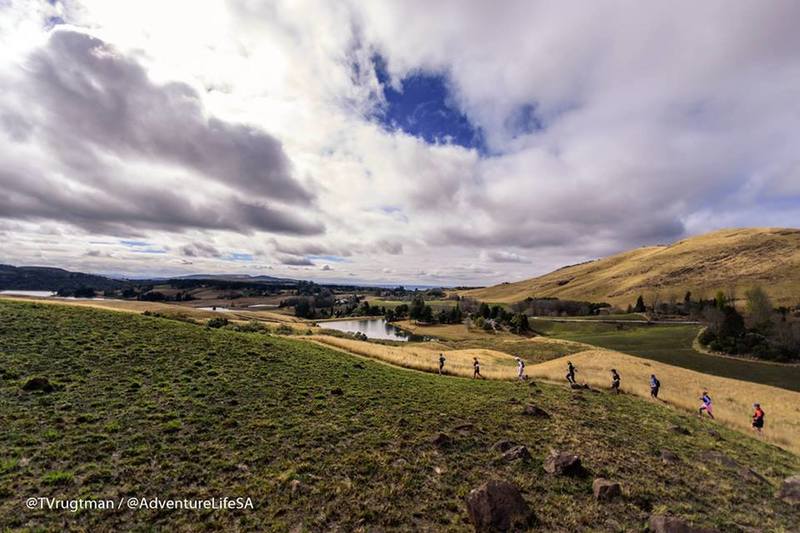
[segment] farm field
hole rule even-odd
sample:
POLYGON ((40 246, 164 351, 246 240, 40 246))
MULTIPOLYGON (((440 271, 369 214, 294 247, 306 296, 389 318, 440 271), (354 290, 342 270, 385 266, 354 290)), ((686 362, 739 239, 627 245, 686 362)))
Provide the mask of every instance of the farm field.
POLYGON ((536 526, 543 531, 606 530, 641 530, 651 514, 670 512, 696 524, 726 531, 749 527, 788 531, 800 521, 800 509, 774 497, 778 482, 800 470, 800 457, 730 429, 630 395, 578 392, 543 383, 535 386, 505 381, 476 381, 397 368, 298 340, 256 333, 216 330, 176 321, 84 307, 5 301, 0 301, 0 349, 2 353, 0 460, 0 529, 195 529, 200 520, 205 528, 232 530, 470 530, 463 497, 490 476, 516 482, 537 517, 536 526), (57 497, 252 497, 254 509, 228 512, 139 511, 61 513, 24 509, 25 497, 57 497), (578 453, 590 475, 576 478, 547 476, 540 465, 551 447, 578 453), (623 498, 599 504, 591 494, 592 479, 600 476, 622 482, 623 498), (505 438, 526 445, 532 460, 502 463, 492 445, 505 438), (32 377, 46 377, 56 389, 50 393, 22 391, 22 386, 32 377), (523 416, 522 407, 532 402, 550 413, 549 420, 523 416), (665 465, 658 456, 662 448, 676 453, 680 461, 665 465), (450 444, 437 446, 431 439, 442 431, 450 444), (688 435, 671 431, 673 424, 686 428, 688 435), (708 429, 718 430, 720 439, 709 437, 708 429))

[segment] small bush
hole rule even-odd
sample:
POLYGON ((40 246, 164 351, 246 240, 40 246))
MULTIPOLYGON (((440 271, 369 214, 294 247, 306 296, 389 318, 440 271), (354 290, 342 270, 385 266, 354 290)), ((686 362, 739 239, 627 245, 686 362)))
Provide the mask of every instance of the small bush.
POLYGON ((285 324, 282 324, 276 328, 276 333, 282 335, 289 335, 293 334, 293 329, 289 326, 285 324))
POLYGON ((223 317, 216 317, 209 320, 206 324, 207 327, 215 329, 221 328, 227 326, 229 323, 228 319, 223 317))

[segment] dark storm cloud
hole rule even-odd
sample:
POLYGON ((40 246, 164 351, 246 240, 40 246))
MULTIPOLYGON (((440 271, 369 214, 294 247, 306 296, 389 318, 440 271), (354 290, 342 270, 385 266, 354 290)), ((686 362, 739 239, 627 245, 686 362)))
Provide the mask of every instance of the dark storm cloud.
POLYGON ((0 98, 0 130, 17 145, 0 146, 6 169, 0 170, 0 185, 6 193, 0 196, 0 217, 32 220, 51 219, 70 223, 91 231, 133 234, 140 229, 186 230, 190 228, 223 229, 250 232, 257 230, 294 235, 320 234, 324 227, 302 215, 297 209, 311 205, 314 196, 291 177, 291 165, 279 141, 259 129, 206 116, 196 90, 182 83, 159 85, 150 81, 143 67, 97 38, 73 31, 55 31, 45 46, 32 54, 19 76, 0 80, 12 89, 7 100, 0 98), (232 190, 227 194, 203 194, 203 184, 223 184, 232 190), (43 160, 35 161, 16 155, 35 146, 43 160), (137 168, 156 166, 154 172, 137 168), (294 206, 278 208, 275 202, 294 206))
POLYGON ((34 54, 28 65, 31 95, 49 119, 50 126, 62 125, 61 129, 47 132, 56 146, 63 150, 85 149, 87 144, 115 153, 124 158, 130 156, 161 160, 190 167, 210 178, 267 197, 292 202, 307 202, 312 196, 290 176, 290 163, 279 141, 259 129, 206 116, 198 94, 191 86, 180 83, 158 85, 151 82, 142 66, 133 60, 126 58, 101 40, 79 32, 57 31, 52 34, 45 48, 34 54))
POLYGON ((314 266, 314 263, 309 259, 305 257, 300 257, 285 256, 278 258, 281 264, 292 266, 314 266))
POLYGON ((221 252, 216 248, 210 244, 199 242, 193 242, 182 247, 181 252, 184 256, 191 257, 210 257, 217 258, 222 256, 221 252))
POLYGON ((122 182, 116 191, 89 189, 77 191, 42 176, 32 179, 31 175, 0 170, 0 186, 5 192, 0 198, 0 218, 24 220, 58 220, 72 224, 93 232, 128 235, 136 234, 138 229, 182 230, 192 228, 236 230, 247 233, 258 230, 298 235, 319 234, 323 229, 320 224, 306 220, 298 214, 254 203, 247 203, 236 198, 203 200, 203 203, 191 204, 182 193, 122 182))

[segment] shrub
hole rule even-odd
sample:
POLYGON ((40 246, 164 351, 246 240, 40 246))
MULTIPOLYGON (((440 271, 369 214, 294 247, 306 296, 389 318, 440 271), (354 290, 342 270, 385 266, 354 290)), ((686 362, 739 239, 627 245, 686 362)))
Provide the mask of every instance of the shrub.
POLYGON ((282 335, 289 335, 293 334, 293 329, 289 326, 285 324, 282 324, 276 328, 276 333, 282 335))
POLYGON ((228 325, 229 323, 228 319, 223 317, 216 317, 209 320, 206 325, 209 328, 213 328, 215 329, 224 327, 228 325))

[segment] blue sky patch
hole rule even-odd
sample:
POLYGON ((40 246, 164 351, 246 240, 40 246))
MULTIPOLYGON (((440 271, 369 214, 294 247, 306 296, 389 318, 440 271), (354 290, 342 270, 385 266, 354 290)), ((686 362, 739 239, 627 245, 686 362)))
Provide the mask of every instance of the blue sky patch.
POLYGON ((380 56, 374 56, 373 62, 377 78, 383 87, 386 105, 376 113, 375 117, 386 129, 399 129, 408 134, 422 139, 431 144, 454 144, 486 153, 486 147, 483 132, 479 127, 471 123, 467 116, 460 110, 451 95, 447 78, 444 74, 419 71, 401 79, 401 90, 396 90, 391 86, 384 59, 380 56))
POLYGON ((234 252, 224 256, 223 259, 231 261, 238 261, 249 262, 253 261, 253 255, 248 253, 240 253, 234 252))
POLYGON ((343 257, 332 255, 310 255, 306 257, 313 260, 317 260, 333 262, 345 262, 345 259, 343 257))
POLYGON ((140 247, 149 246, 152 244, 146 241, 128 240, 120 240, 119 243, 127 247, 140 247))

